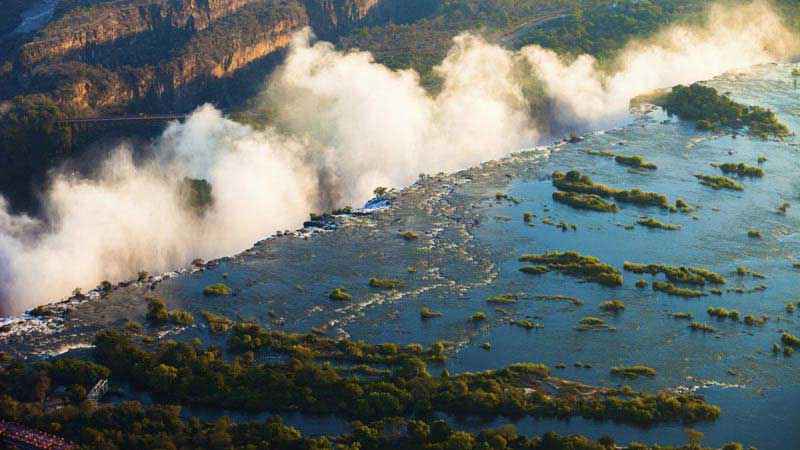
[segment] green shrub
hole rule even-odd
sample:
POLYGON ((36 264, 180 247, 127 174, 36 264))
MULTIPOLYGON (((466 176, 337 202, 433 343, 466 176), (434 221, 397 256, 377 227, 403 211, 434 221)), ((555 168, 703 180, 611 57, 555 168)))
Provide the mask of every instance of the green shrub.
POLYGON ((400 232, 400 236, 407 241, 416 240, 420 237, 419 236, 416 232, 410 231, 402 231, 404 232, 400 232))
POLYGON ((147 297, 146 300, 148 303, 148 311, 146 315, 146 319, 151 323, 160 324, 165 323, 169 319, 169 315, 167 310, 165 301, 163 299, 151 297, 147 297))
POLYGON ((226 296, 231 294, 232 290, 228 286, 223 283, 218 283, 216 284, 210 285, 204 288, 203 291, 204 294, 210 296, 226 296))
POLYGON ((535 275, 544 273, 549 272, 549 268, 547 266, 539 265, 527 265, 520 268, 519 271, 528 274, 533 274, 535 275))
POLYGON ((169 317, 170 321, 176 324, 183 325, 190 325, 194 322, 194 318, 190 312, 186 311, 182 311, 179 310, 175 311, 169 311, 169 317))
POLYGON ((615 155, 615 161, 619 164, 635 168, 638 168, 654 170, 658 167, 654 163, 644 161, 641 156, 631 156, 615 155))
POLYGON ((639 376, 651 376, 651 377, 656 375, 656 371, 654 368, 642 365, 635 365, 633 366, 616 366, 611 368, 611 374, 627 378, 635 378, 639 376))
POLYGON ((349 293, 347 293, 343 287, 338 287, 333 290, 329 295, 330 299, 338 301, 347 301, 352 300, 353 296, 349 293))
POLYGON ((371 278, 369 281, 369 285, 372 287, 384 289, 394 289, 398 288, 401 284, 400 280, 376 278, 371 278))
POLYGON ((625 307, 624 303, 620 300, 609 300, 611 301, 606 301, 600 304, 600 309, 610 312, 617 312, 623 310, 625 307))
POLYGON ((424 307, 420 309, 420 315, 422 319, 425 319, 438 317, 442 316, 442 314, 438 312, 436 312, 432 310, 427 307, 424 307))
POLYGON ((487 317, 485 313, 481 312, 477 312, 470 316, 468 320, 474 322, 486 320, 487 317))
POLYGON ((731 179, 724 176, 712 176, 696 174, 695 177, 700 180, 701 184, 711 187, 716 190, 725 189, 730 190, 743 191, 744 187, 731 179))
POLYGON ((593 194, 580 194, 573 192, 554 191, 552 195, 554 201, 565 204, 577 209, 590 210, 604 212, 617 212, 618 208, 616 204, 603 200, 600 196, 593 194))
POLYGON ((726 174, 733 173, 740 176, 757 177, 762 177, 764 174, 764 170, 761 168, 747 165, 743 163, 723 163, 718 166, 722 172, 726 174))
POLYGON ((645 218, 641 218, 636 222, 640 225, 650 228, 654 228, 674 231, 675 230, 680 230, 682 226, 674 224, 667 224, 656 219, 651 217, 647 217, 645 218))
POLYGON ((209 331, 213 334, 219 334, 226 333, 229 329, 229 328, 234 322, 229 319, 220 315, 216 315, 206 311, 203 311, 202 314, 206 320, 208 325, 209 331))

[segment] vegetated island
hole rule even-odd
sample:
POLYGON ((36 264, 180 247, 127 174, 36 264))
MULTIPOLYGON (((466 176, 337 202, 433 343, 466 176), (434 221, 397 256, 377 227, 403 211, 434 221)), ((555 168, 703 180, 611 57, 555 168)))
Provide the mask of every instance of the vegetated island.
POLYGON ((719 94, 716 89, 699 83, 694 83, 688 86, 680 85, 673 87, 669 94, 657 100, 657 104, 665 109, 669 115, 675 115, 682 119, 694 120, 697 130, 737 129, 743 127, 747 127, 751 133, 762 138, 788 136, 790 132, 786 125, 780 122, 772 111, 762 107, 744 105, 733 101, 728 96, 719 94))

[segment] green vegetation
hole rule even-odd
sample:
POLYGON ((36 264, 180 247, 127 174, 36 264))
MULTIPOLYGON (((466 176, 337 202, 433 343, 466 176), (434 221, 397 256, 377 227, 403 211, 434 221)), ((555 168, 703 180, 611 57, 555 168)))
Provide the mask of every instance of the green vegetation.
POLYGON ((713 176, 696 174, 695 177, 700 180, 701 184, 711 187, 716 190, 725 189, 730 190, 743 191, 744 187, 733 180, 724 176, 713 176))
POLYGON ((508 323, 511 325, 515 325, 527 329, 525 330, 530 330, 535 328, 540 329, 544 327, 541 324, 532 322, 533 321, 526 319, 521 320, 512 320, 508 323))
POLYGON ((333 290, 329 295, 330 300, 343 301, 347 301, 352 300, 353 296, 346 291, 344 287, 338 287, 333 290))
POLYGON ((503 450, 547 450, 555 448, 597 450, 604 448, 576 436, 563 440, 550 432, 534 440, 518 435, 509 427, 476 435, 452 431, 444 421, 428 423, 419 420, 391 419, 397 416, 427 416, 437 412, 487 416, 578 417, 599 420, 614 420, 643 425, 675 421, 690 423, 715 419, 721 411, 698 396, 665 393, 647 394, 625 389, 597 388, 553 378, 548 367, 537 364, 516 364, 494 371, 435 376, 429 374, 422 359, 434 355, 417 346, 371 345, 316 336, 254 331, 269 350, 288 356, 287 360, 258 363, 250 352, 225 363, 221 347, 166 341, 149 349, 135 344, 125 335, 105 330, 95 338, 95 357, 106 366, 66 359, 30 365, 20 361, 7 366, 0 377, 0 396, 4 405, 0 417, 64 436, 88 448, 153 448, 330 450, 337 448, 343 450, 391 448, 401 450, 503 450), (357 421, 348 435, 317 439, 305 438, 273 416, 264 423, 236 424, 226 417, 208 425, 194 419, 183 422, 180 405, 192 405, 250 412, 336 414, 357 421), (77 383, 87 389, 99 378, 108 378, 148 393, 157 402, 171 402, 172 406, 158 403, 146 407, 136 402, 114 403, 91 409, 72 405, 46 414, 37 406, 56 385, 77 383), (356 365, 340 368, 315 359, 323 355, 342 356, 356 365), (378 360, 392 370, 377 370, 366 364, 378 360), (393 432, 399 424, 406 427, 407 432, 393 432), (546 384, 554 386, 556 391, 539 387, 546 384), (360 372, 367 377, 352 376, 360 372))
POLYGON ((784 332, 781 337, 781 342, 786 346, 795 348, 800 350, 800 338, 797 337, 787 332, 784 332))
POLYGON ((470 316, 468 320, 474 322, 482 321, 486 320, 487 317, 485 313, 479 311, 470 316))
POLYGON ((222 283, 216 283, 218 284, 209 285, 203 289, 203 294, 210 296, 225 296, 229 295, 233 292, 226 284, 222 283))
POLYGON ((217 315, 203 310, 202 315, 206 319, 209 330, 212 334, 222 334, 227 332, 233 323, 231 320, 221 315, 217 315))
POLYGON ((653 275, 663 273, 668 280, 674 282, 703 285, 707 282, 717 284, 722 284, 726 283, 726 279, 719 274, 706 269, 695 267, 674 267, 661 264, 639 264, 625 261, 623 265, 624 270, 639 274, 647 273, 653 275))
POLYGON ((758 318, 750 314, 744 317, 743 321, 745 325, 752 326, 761 326, 765 324, 767 319, 765 318, 767 317, 758 318))
POLYGON ((623 310, 625 307, 624 303, 620 300, 611 300, 609 301, 605 301, 600 304, 600 309, 605 311, 612 312, 617 312, 623 310))
POLYGON ((645 288, 649 285, 649 282, 647 280, 643 279, 640 279, 636 281, 635 286, 640 289, 645 288))
POLYGON ((402 283, 398 280, 392 279, 374 278, 369 279, 369 285, 372 287, 384 289, 394 289, 398 288, 402 283))
POLYGON ((657 166, 653 163, 644 161, 641 156, 631 156, 615 155, 615 161, 619 164, 635 168, 647 169, 652 170, 656 170, 657 166))
POLYGON ((695 120, 698 129, 705 130, 714 130, 719 127, 734 128, 739 125, 747 126, 752 134, 764 138, 771 136, 781 137, 789 135, 789 129, 778 120, 772 111, 756 106, 749 106, 740 104, 733 101, 727 96, 718 94, 716 89, 697 83, 687 86, 680 85, 673 87, 670 94, 664 98, 661 104, 670 115, 676 115, 682 119, 695 120))
POLYGON ((554 191, 552 195, 553 200, 560 203, 566 204, 574 208, 579 209, 590 210, 604 212, 617 212, 619 207, 614 203, 605 201, 600 196, 593 194, 580 194, 573 192, 554 191))
POLYGON ((573 297, 562 295, 549 295, 539 294, 534 297, 539 300, 558 301, 566 301, 571 302, 575 306, 581 306, 585 303, 581 299, 573 297))
POLYGON ((717 330, 713 327, 709 325, 700 323, 695 321, 692 321, 689 327, 693 331, 701 331, 704 333, 715 333, 717 330))
POLYGON ((762 238, 762 234, 759 230, 750 229, 747 233, 748 237, 752 238, 756 238, 758 239, 762 238))
POLYGON ((420 237, 419 236, 416 232, 412 231, 400 231, 400 236, 407 241, 416 240, 420 237))
POLYGON ((755 278, 764 279, 767 277, 763 274, 749 269, 744 266, 738 266, 737 269, 737 275, 742 276, 749 275, 755 278))
POLYGON ((647 217, 643 218, 640 218, 637 223, 648 228, 652 228, 668 230, 672 231, 681 229, 681 226, 676 224, 668 224, 651 217, 647 217))
POLYGON ((443 315, 442 314, 438 312, 432 310, 427 307, 424 307, 420 309, 420 315, 422 319, 426 319, 439 317, 443 315))
POLYGON ((619 376, 626 378, 636 378, 639 376, 649 376, 651 377, 656 375, 656 371, 654 368, 642 365, 636 365, 632 366, 616 366, 611 368, 611 374, 619 376))
POLYGON ((602 184, 594 183, 591 178, 575 170, 571 170, 565 174, 556 170, 552 175, 552 182, 555 187, 563 191, 584 194, 596 195, 602 197, 611 197, 620 202, 636 204, 646 206, 657 206, 663 208, 669 208, 668 198, 665 195, 653 192, 644 192, 637 189, 627 190, 618 190, 602 184))
POLYGON ((533 216, 534 217, 536 216, 531 212, 525 212, 523 215, 523 221, 530 224, 532 220, 533 216))
POLYGON ((740 176, 755 177, 763 177, 764 173, 763 169, 759 167, 749 166, 743 163, 723 163, 718 166, 722 172, 726 174, 733 173, 740 176))
POLYGON ((686 319, 690 320, 694 317, 692 313, 686 312, 677 312, 672 314, 672 317, 676 319, 686 319))
POLYGON ((167 310, 165 301, 159 298, 150 297, 146 298, 148 311, 145 318, 150 322, 156 324, 163 324, 170 318, 167 310))
POLYGON ((693 212, 695 208, 688 204, 684 199, 680 198, 678 198, 675 202, 675 209, 685 213, 693 212))
POLYGON ((606 330, 611 329, 604 320, 599 318, 589 316, 591 317, 585 317, 580 320, 578 325, 575 329, 579 331, 606 330))
POLYGON ((519 271, 529 274, 536 275, 546 273, 550 270, 547 266, 539 265, 527 265, 520 268, 519 271))
POLYGON ((506 293, 508 294, 503 294, 490 297, 486 300, 488 303, 499 304, 511 304, 516 303, 519 298, 524 297, 524 294, 512 293, 506 293))
POLYGON ((585 151, 587 154, 592 155, 604 156, 606 157, 613 158, 617 155, 607 150, 597 150, 589 149, 585 151))
POLYGON ((484 342, 481 346, 481 348, 488 351, 489 350, 491 350, 492 346, 493 345, 489 342, 484 342))
POLYGON ((187 311, 169 311, 169 317, 170 321, 176 324, 181 325, 190 325, 194 323, 194 318, 192 314, 187 311))
POLYGON ((684 288, 680 288, 670 283, 658 281, 654 281, 652 284, 652 289, 658 291, 663 292, 669 295, 690 298, 706 296, 704 292, 696 290, 684 288))
POLYGON ((777 207, 775 213, 781 215, 785 215, 788 209, 791 205, 791 203, 787 201, 786 201, 777 207))
POLYGON ((531 262, 544 264, 551 269, 567 275, 583 277, 588 281, 594 282, 606 286, 620 286, 623 282, 623 278, 621 274, 618 270, 607 264, 601 263, 598 258, 591 256, 585 256, 573 251, 561 252, 555 251, 537 255, 535 254, 528 254, 522 255, 519 259, 520 262, 531 262))
POLYGON ((789 314, 793 314, 795 310, 795 307, 793 303, 791 302, 787 302, 785 308, 786 312, 789 314))
POLYGON ((717 307, 709 307, 707 310, 707 314, 711 316, 716 318, 723 319, 729 318, 734 321, 739 321, 740 315, 739 311, 735 310, 727 310, 723 308, 717 307))

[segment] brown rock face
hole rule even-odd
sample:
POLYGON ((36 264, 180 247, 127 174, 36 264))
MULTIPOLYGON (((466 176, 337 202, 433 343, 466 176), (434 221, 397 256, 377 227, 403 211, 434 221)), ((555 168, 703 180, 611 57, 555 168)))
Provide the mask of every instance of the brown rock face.
POLYGON ((321 37, 328 39, 347 31, 367 20, 382 0, 306 0, 306 6, 311 24, 317 34, 321 37))
POLYGON ((72 12, 46 26, 37 38, 23 46, 20 59, 24 65, 30 66, 46 60, 51 60, 81 49, 88 45, 99 45, 147 31, 169 28, 187 28, 198 32, 207 28, 212 21, 232 13, 245 6, 261 0, 116 0, 99 5, 84 13, 72 12))

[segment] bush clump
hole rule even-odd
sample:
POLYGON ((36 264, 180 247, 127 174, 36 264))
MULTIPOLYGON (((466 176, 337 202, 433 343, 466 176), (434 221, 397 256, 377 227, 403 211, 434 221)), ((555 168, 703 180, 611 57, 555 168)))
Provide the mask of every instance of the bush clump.
POLYGON ((687 298, 702 297, 707 295, 704 292, 697 290, 690 289, 677 287, 670 283, 658 281, 654 281, 652 285, 652 290, 663 292, 669 295, 683 297, 687 298))
POLYGON ((753 238, 759 239, 762 238, 762 234, 759 230, 749 229, 747 233, 748 237, 753 238))
POLYGON ((210 296, 226 296, 231 295, 232 291, 226 284, 222 283, 216 283, 208 286, 203 289, 203 294, 210 296))
POLYGON ((170 318, 167 310, 165 301, 162 298, 148 297, 146 298, 148 311, 145 318, 151 323, 160 324, 164 323, 170 318))
POLYGON ((486 320, 487 317, 485 313, 479 311, 470 316, 468 320, 473 322, 482 321, 486 320))
POLYGON ((338 287, 333 290, 329 295, 330 299, 338 301, 347 301, 352 300, 353 296, 344 289, 344 287, 338 287))
POLYGON ((422 319, 426 319, 440 317, 442 316, 442 314, 438 312, 432 310, 427 307, 422 307, 420 310, 420 315, 422 319))
POLYGON ((681 226, 676 224, 668 224, 651 217, 647 217, 645 218, 641 218, 636 222, 640 225, 649 228, 669 230, 672 231, 681 229, 681 226))
POLYGON ((726 279, 718 273, 706 269, 695 267, 675 267, 662 264, 641 264, 625 261, 623 265, 624 270, 638 274, 649 273, 647 274, 655 275, 662 272, 669 281, 690 284, 703 285, 707 282, 717 284, 726 284, 726 279))
POLYGON ((619 164, 635 168, 654 170, 658 167, 653 163, 644 161, 642 157, 637 155, 632 156, 616 155, 614 160, 619 164))
POLYGON ((539 263, 545 265, 549 268, 567 275, 584 277, 588 281, 594 282, 606 286, 620 286, 623 282, 623 278, 620 272, 612 266, 601 262, 598 258, 591 256, 586 256, 573 251, 561 252, 555 251, 542 254, 528 254, 522 255, 519 259, 520 262, 528 262, 539 263))
POLYGON ((749 166, 743 163, 723 163, 718 166, 723 173, 728 174, 732 173, 740 176, 757 177, 763 177, 764 173, 763 169, 759 167, 749 166))
POLYGON ((369 285, 372 287, 384 289, 394 289, 398 288, 402 283, 398 280, 392 279, 374 278, 369 279, 369 285))
POLYGON ((593 194, 580 194, 573 192, 556 191, 551 195, 554 201, 565 204, 577 209, 589 210, 603 212, 610 212, 614 213, 618 211, 618 206, 614 203, 605 201, 600 196, 593 194))
POLYGON ((402 231, 404 232, 400 232, 400 236, 407 241, 416 240, 420 237, 419 236, 416 232, 412 231, 402 231))
POLYGON ((695 321, 692 321, 689 327, 693 331, 701 331, 704 333, 715 333, 716 329, 713 327, 709 325, 700 323, 695 321))
POLYGON ((600 309, 610 312, 617 312, 625 309, 624 303, 620 300, 610 300, 604 302, 600 304, 600 309))
POLYGON ((737 183, 733 180, 724 176, 713 176, 697 174, 696 173, 695 177, 700 180, 700 184, 705 185, 711 187, 716 190, 725 189, 730 190, 743 191, 745 187, 737 183))
POLYGON ((528 274, 536 275, 546 273, 550 270, 547 266, 541 265, 527 265, 520 268, 519 271, 528 274))
POLYGON ((641 365, 636 365, 632 366, 616 366, 611 368, 611 374, 619 376, 626 378, 635 378, 639 376, 651 376, 651 377, 656 375, 656 370, 652 367, 641 365))
POLYGON ((645 192, 637 189, 627 190, 618 190, 602 184, 594 183, 591 178, 575 170, 571 170, 565 174, 556 170, 552 175, 552 182, 555 187, 563 191, 571 192, 575 193, 596 195, 602 197, 612 197, 620 202, 637 204, 648 206, 658 206, 664 208, 669 208, 668 199, 665 195, 653 192, 645 192))
POLYGON ((190 325, 194 323, 194 318, 192 314, 187 311, 177 310, 175 311, 169 311, 169 317, 170 321, 176 324, 181 325, 190 325))
POLYGON ((227 332, 233 323, 231 320, 221 315, 217 315, 203 310, 202 315, 206 320, 208 325, 209 331, 213 334, 222 334, 227 332))

